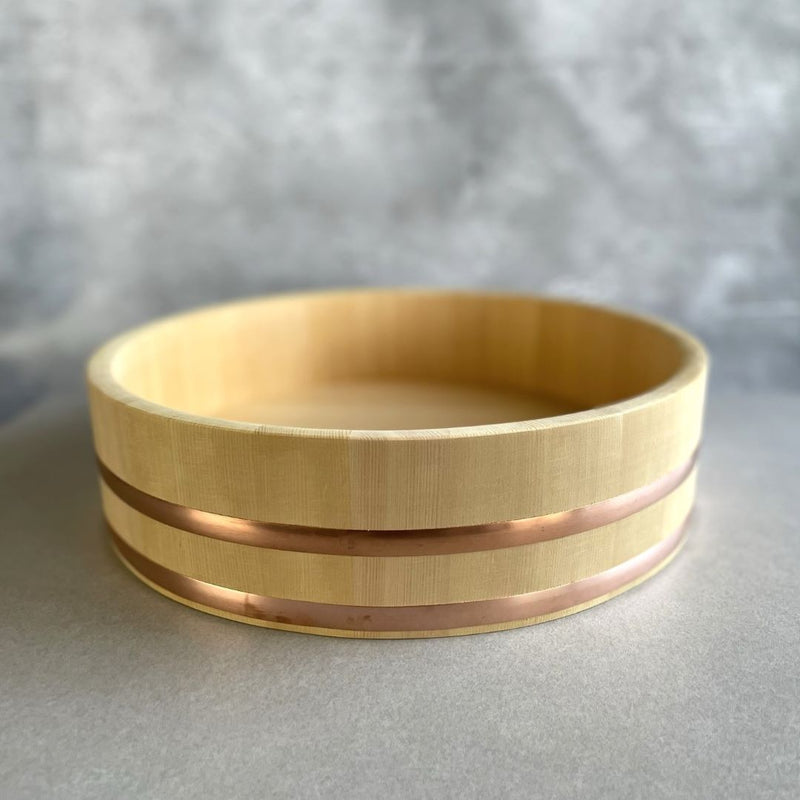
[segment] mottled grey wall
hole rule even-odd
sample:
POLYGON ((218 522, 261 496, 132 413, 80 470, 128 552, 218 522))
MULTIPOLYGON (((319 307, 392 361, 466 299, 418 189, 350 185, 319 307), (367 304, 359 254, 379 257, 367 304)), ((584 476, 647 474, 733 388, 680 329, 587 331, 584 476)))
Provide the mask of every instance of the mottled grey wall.
POLYGON ((719 384, 800 386, 800 3, 796 0, 694 0, 471 1, 457 0, 285 2, 194 0, 76 0, 65 2, 0 0, 0 248, 0 401, 8 407, 55 385, 77 386, 80 360, 100 339, 126 326, 173 309, 250 293, 306 286, 417 283, 540 290, 629 305, 680 320, 711 342, 719 384))

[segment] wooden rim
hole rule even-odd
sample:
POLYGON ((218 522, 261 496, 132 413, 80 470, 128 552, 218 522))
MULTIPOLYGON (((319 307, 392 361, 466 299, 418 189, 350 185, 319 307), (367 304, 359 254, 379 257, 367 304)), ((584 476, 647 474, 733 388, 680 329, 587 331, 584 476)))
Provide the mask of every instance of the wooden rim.
POLYGON ((680 367, 666 380, 648 390, 627 399, 603 404, 595 408, 531 420, 446 428, 448 438, 475 438, 500 435, 510 432, 539 431, 621 414, 657 400, 705 375, 709 356, 702 344, 688 332, 655 317, 610 307, 546 296, 469 291, 393 288, 389 289, 349 289, 277 294, 264 297, 228 302, 176 314, 140 326, 115 337, 97 350, 87 363, 87 376, 90 386, 99 385, 109 396, 155 415, 165 415, 188 423, 237 432, 339 441, 344 437, 350 440, 380 441, 428 439, 441 433, 440 428, 420 428, 400 431, 350 428, 342 429, 277 425, 233 420, 221 417, 195 414, 155 402, 128 390, 114 375, 114 363, 120 352, 141 337, 156 332, 161 326, 181 324, 202 316, 237 308, 253 307, 281 301, 302 301, 339 297, 343 298, 378 297, 382 295, 437 298, 445 299, 455 297, 535 301, 539 303, 560 305, 578 310, 599 311, 658 330, 679 344, 683 351, 680 367))

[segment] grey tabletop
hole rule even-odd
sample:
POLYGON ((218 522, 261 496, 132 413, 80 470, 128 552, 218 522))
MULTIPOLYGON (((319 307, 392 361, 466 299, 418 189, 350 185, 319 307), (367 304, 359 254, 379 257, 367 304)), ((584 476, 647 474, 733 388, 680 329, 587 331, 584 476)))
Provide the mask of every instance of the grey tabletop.
POLYGON ((265 630, 208 616, 166 600, 135 580, 113 557, 103 529, 86 411, 80 400, 42 403, 0 427, 0 626, 0 798, 47 798, 346 797, 745 798, 800 797, 800 394, 711 394, 698 497, 687 546, 668 569, 640 587, 593 610, 532 628, 452 639, 397 641, 340 640, 265 630))

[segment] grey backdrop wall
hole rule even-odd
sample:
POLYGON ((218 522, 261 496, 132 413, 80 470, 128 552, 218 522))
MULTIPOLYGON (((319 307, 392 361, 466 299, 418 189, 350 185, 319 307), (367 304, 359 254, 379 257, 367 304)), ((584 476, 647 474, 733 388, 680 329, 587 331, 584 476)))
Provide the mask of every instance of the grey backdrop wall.
POLYGON ((722 385, 800 387, 800 4, 795 0, 712 0, 683 4, 668 0, 586 0, 577 3, 449 0, 286 2, 187 0, 75 0, 61 3, 0 1, 0 127, 0 404, 6 416, 49 387, 79 385, 81 359, 105 336, 158 313, 250 293, 310 286, 419 283, 545 291, 628 305, 682 321, 709 341, 716 355, 715 380, 722 385))

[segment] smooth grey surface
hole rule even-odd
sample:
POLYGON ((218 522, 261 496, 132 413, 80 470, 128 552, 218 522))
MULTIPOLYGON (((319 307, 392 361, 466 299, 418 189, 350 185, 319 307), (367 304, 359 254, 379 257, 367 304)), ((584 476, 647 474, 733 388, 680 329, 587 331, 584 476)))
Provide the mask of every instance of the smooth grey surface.
POLYGON ((109 334, 173 309, 275 289, 354 284, 421 284, 499 287, 564 294, 654 311, 683 322, 709 342, 715 355, 714 381, 721 385, 800 389, 800 4, 795 0, 581 0, 563 3, 540 0, 334 0, 278 3, 195 0, 0 0, 0 410, 9 417, 25 396, 79 381, 82 357, 109 334))
POLYGON ((11 798, 365 798, 719 798, 724 800, 797 797, 800 784, 800 512, 800 394, 712 394, 697 505, 687 546, 670 567, 646 584, 593 610, 533 628, 453 639, 398 641, 340 640, 271 631, 207 616, 163 598, 131 577, 113 557, 103 532, 86 413, 81 404, 49 403, 30 409, 0 431, 0 796, 11 798))

